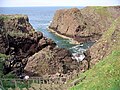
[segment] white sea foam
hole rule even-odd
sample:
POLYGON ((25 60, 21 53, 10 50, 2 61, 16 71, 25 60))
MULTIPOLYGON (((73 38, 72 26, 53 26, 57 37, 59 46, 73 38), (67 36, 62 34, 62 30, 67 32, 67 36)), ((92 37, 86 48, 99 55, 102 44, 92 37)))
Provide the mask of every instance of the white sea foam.
POLYGON ((73 55, 72 59, 76 59, 77 61, 78 62, 83 61, 85 57, 85 55, 83 54, 75 53, 71 54, 73 55))
POLYGON ((78 61, 79 62, 84 60, 85 56, 83 53, 84 52, 87 50, 83 48, 84 46, 82 43, 81 45, 77 45, 70 48, 70 50, 72 50, 73 51, 72 56, 73 56, 72 59, 74 59, 78 61))
POLYGON ((79 45, 75 46, 69 49, 71 50, 75 53, 80 53, 81 54, 87 50, 83 48, 79 45))
POLYGON ((81 45, 77 45, 70 48, 70 49, 74 49, 78 48, 83 47, 83 44, 79 44, 81 45))

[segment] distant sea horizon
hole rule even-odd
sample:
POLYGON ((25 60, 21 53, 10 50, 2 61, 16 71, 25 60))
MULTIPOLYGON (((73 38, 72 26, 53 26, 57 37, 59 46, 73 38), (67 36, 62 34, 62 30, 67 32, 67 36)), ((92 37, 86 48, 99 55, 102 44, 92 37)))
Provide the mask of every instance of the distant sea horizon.
MULTIPOLYGON (((30 7, 34 8, 35 7, 72 7, 70 8, 74 7, 78 8, 81 7, 79 8, 85 7, 87 6, 13 6, 14 7, 20 7, 21 8, 22 7, 24 8, 28 7, 26 8, 30 7)), ((7 6, 7 7, 11 7, 11 6, 7 6)), ((0 6, 1 9, 2 6, 0 6)), ((4 8, 6 8, 6 7, 2 7, 4 8)))
POLYGON ((52 19, 54 15, 54 12, 55 14, 56 10, 63 9, 75 8, 79 8, 80 9, 84 7, 78 6, 33 6, 35 7, 29 6, 31 7, 0 7, 0 14, 23 14, 28 15, 30 22, 36 30, 36 28, 37 28, 35 24, 36 24, 38 23, 34 23, 32 22, 34 18, 32 17, 37 17, 36 18, 38 17, 38 19, 42 16, 38 16, 40 17, 36 16, 38 15, 32 16, 31 13, 33 14, 37 13, 39 15, 40 14, 44 14, 45 12, 47 16, 48 15, 48 18, 51 22, 52 20, 52 19), (46 13, 48 12, 49 14, 46 13))

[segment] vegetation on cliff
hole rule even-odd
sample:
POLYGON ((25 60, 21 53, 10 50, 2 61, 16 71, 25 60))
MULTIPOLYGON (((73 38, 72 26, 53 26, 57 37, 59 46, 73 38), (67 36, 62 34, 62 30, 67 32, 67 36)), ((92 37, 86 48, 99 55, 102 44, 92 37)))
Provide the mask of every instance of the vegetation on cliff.
POLYGON ((105 32, 100 40, 91 47, 94 48, 93 53, 95 53, 95 50, 99 50, 97 49, 98 45, 100 48, 100 52, 96 54, 103 53, 103 54, 98 55, 103 58, 101 58, 101 59, 97 57, 96 56, 96 60, 94 56, 92 61, 91 59, 91 63, 93 64, 93 63, 97 65, 93 66, 91 69, 80 75, 80 78, 85 77, 85 79, 77 85, 72 87, 70 90, 119 90, 120 86, 120 68, 119 70, 120 64, 120 33, 119 25, 120 23, 120 18, 119 16, 116 20, 115 19, 109 29, 105 32), (104 44, 104 46, 100 46, 102 44, 104 44), (96 64, 96 61, 97 62, 99 63, 96 64), (107 48, 106 46, 107 44, 107 48), (105 48, 105 52, 104 50, 105 48))
POLYGON ((71 88, 70 90, 119 90, 120 86, 120 68, 119 70, 120 64, 120 51, 116 50, 118 51, 113 51, 112 54, 109 55, 100 62, 97 64, 91 69, 80 75, 80 78, 86 76, 86 78, 81 82, 79 82, 79 84, 71 88))
POLYGON ((7 56, 5 54, 1 54, 0 52, 0 78, 2 78, 4 76, 3 71, 3 66, 4 60, 5 60, 7 56))

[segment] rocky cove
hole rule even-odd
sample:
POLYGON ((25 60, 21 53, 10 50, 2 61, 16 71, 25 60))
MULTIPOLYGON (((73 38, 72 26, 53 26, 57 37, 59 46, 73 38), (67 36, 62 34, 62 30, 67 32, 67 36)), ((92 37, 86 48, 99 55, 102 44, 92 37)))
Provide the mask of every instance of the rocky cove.
MULTIPOLYGON (((23 68, 19 70, 18 71, 18 75, 23 72, 19 72, 21 70, 25 67, 25 73, 30 75, 31 76, 42 76, 46 74, 52 74, 50 75, 57 73, 57 72, 67 74, 65 73, 71 72, 75 70, 78 70, 78 63, 77 61, 72 59, 72 53, 81 53, 86 50, 87 46, 85 44, 85 47, 82 51, 82 48, 79 52, 76 47, 80 47, 82 46, 80 45, 73 47, 71 47, 70 45, 69 50, 71 51, 65 50, 67 49, 58 48, 58 51, 56 47, 57 46, 55 42, 48 38, 44 37, 42 33, 38 31, 36 32, 35 30, 29 22, 28 16, 24 15, 17 14, 15 15, 1 15, 1 53, 3 54, 10 55, 10 58, 4 63, 8 63, 9 61, 9 65, 6 65, 4 69, 4 74, 6 74, 12 71, 13 72, 17 72, 16 69, 20 65, 21 65, 20 68, 23 68), (35 68, 38 66, 37 63, 44 58, 46 60, 42 61, 41 62, 46 62, 38 67, 43 67, 40 72, 39 70, 38 72, 39 68, 35 68), (50 62, 48 62, 47 63, 46 58, 48 56, 50 60, 50 62), (53 73, 52 68, 55 68, 56 67, 56 69, 53 73), (55 56, 57 61, 55 62, 54 62, 55 56), (68 60, 66 61, 62 60, 64 61, 60 60, 63 59, 68 60), (68 65, 64 65, 64 63, 68 63, 68 65), (18 62, 15 61, 15 59, 18 59, 18 62), (66 70, 65 72, 63 69, 63 67, 66 70), (41 54, 43 54, 42 56, 38 56, 41 54), (71 69, 71 71, 69 67, 73 67, 71 69), (50 51, 50 53, 48 53, 46 52, 50 51), (64 51, 64 55, 62 54, 64 51), (50 58, 49 56, 50 54, 51 56, 50 58), (30 63, 26 63, 29 62, 31 62, 30 63), (30 64, 33 63, 33 67, 32 64, 30 64), (73 64, 73 66, 70 65, 73 64), (58 69, 57 67, 55 66, 58 66, 58 69), (54 54, 57 53, 59 54, 54 54), (31 60, 28 59, 30 58, 31 60), (53 65, 50 64, 52 64, 53 62, 53 65), (46 55, 47 54, 48 54, 47 56, 46 55), (34 59, 35 57, 35 61, 34 59), (70 58, 70 62, 69 60, 70 58), (62 64, 63 62, 63 66, 62 64), (12 68, 11 66, 12 64, 12 68), (51 70, 50 68, 51 66, 51 70), (61 66, 62 68, 60 68, 61 66), (41 51, 43 52, 40 52, 41 51), (14 63, 11 63, 12 62, 14 63)), ((68 45, 69 45, 69 41, 68 39, 64 39, 68 41, 68 45)), ((71 44, 73 46, 75 45, 73 43, 73 45, 71 44)))
POLYGON ((44 35, 40 32, 36 32, 31 25, 27 16, 21 15, 1 15, 1 24, 0 22, 1 28, 1 44, 0 52, 3 54, 10 55, 10 59, 9 57, 8 60, 5 61, 4 66, 4 74, 7 74, 12 71, 13 72, 17 74, 18 76, 22 73, 21 70, 25 68, 25 73, 26 73, 30 76, 42 76, 46 74, 50 75, 55 74, 58 72, 61 73, 65 74, 72 71, 77 69, 78 65, 78 63, 70 57, 73 55, 68 51, 68 50, 60 48, 57 48, 55 42, 43 36, 44 35), (14 30, 13 28, 14 26, 14 30), (53 70, 54 68, 54 72, 53 70))
POLYGON ((86 7, 81 9, 75 8, 67 9, 63 9, 57 10, 53 18, 53 21, 51 22, 49 27, 50 31, 54 31, 55 32, 62 37, 68 37, 66 38, 71 39, 72 37, 73 41, 74 41, 80 44, 80 43, 93 42, 90 46, 89 46, 87 51, 89 51, 90 52, 88 56, 90 55, 92 60, 91 62, 91 66, 92 66, 107 55, 109 54, 106 50, 110 46, 107 44, 108 46, 103 46, 106 43, 101 46, 96 44, 99 42, 100 43, 99 41, 104 33, 107 32, 113 23, 113 21, 119 18, 120 14, 119 6, 102 7, 98 7, 92 6, 94 7, 86 7), (101 50, 102 46, 104 49, 104 51, 101 50), (99 51, 100 49, 101 51, 100 53, 99 51), (99 48, 99 50, 97 49, 99 48), (91 46, 93 47, 90 47, 91 46), (96 52, 98 53, 95 53, 96 52))
MULTIPOLYGON (((119 50, 119 44, 120 46, 119 39, 119 26, 120 18, 119 20, 120 12, 120 7, 118 6, 114 7, 114 6, 109 7, 86 7, 82 9, 73 8, 71 9, 67 9, 57 10, 51 23, 49 26, 49 30, 50 29, 61 36, 64 36, 72 39, 82 44, 73 47, 71 48, 75 50, 77 46, 77 50, 72 53, 77 53, 78 57, 80 57, 81 52, 84 53, 84 60, 78 62, 75 57, 73 59, 73 54, 68 50, 64 48, 57 47, 57 44, 51 39, 50 39, 43 35, 43 33, 39 31, 36 31, 30 23, 29 20, 28 16, 24 15, 17 14, 15 15, 0 15, 0 53, 6 55, 7 57, 3 62, 4 67, 3 70, 5 75, 11 73, 16 74, 16 76, 20 76, 21 74, 25 74, 30 76, 49 77, 54 76, 54 74, 56 78, 57 75, 61 77, 66 76, 66 77, 70 75, 73 76, 77 73, 78 74, 82 74, 80 73, 85 72, 91 68, 99 62, 106 57, 114 50, 119 50), (86 46, 86 48, 81 51, 79 48, 83 47, 81 46, 86 46), (84 44, 88 43, 87 46, 84 44), (90 42, 94 42, 94 44, 92 43, 90 42)), ((76 83, 81 82, 79 79, 73 84, 76 85, 76 83)))
POLYGON ((109 18, 114 19, 116 19, 119 14, 118 9, 116 9, 116 7, 88 7, 81 9, 75 8, 69 9, 65 9, 57 10, 54 17, 53 16, 53 20, 49 27, 51 29, 62 35, 67 37, 72 38, 76 41, 80 43, 91 41, 93 41, 93 42, 98 40, 102 35, 102 33, 106 31, 110 26, 112 22, 109 18), (114 12, 117 12, 115 13, 113 13, 113 12, 114 9, 114 12), (110 14, 110 16, 107 15, 110 14))

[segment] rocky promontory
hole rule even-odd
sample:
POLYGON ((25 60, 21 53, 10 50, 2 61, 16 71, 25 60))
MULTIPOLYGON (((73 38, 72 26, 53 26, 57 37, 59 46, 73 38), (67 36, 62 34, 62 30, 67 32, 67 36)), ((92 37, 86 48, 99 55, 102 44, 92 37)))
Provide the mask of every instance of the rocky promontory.
POLYGON ((113 6, 109 7, 86 7, 82 9, 73 8, 71 9, 67 9, 57 10, 55 14, 52 22, 49 27, 49 29, 51 29, 58 33, 58 34, 69 37, 79 42, 80 43, 91 41, 95 41, 99 39, 105 31, 109 28, 113 21, 114 20, 119 16, 120 16, 120 12, 119 8, 120 8, 119 6, 113 6))
POLYGON ((4 61, 4 69, 3 67, 4 74, 7 74, 11 72, 14 73, 19 76, 20 75, 24 73, 29 75, 32 76, 36 76, 34 75, 41 76, 41 77, 46 74, 51 75, 58 73, 65 74, 72 72, 77 69, 77 65, 78 65, 77 61, 76 61, 71 58, 71 54, 68 50, 59 48, 56 48, 56 43, 50 39, 44 37, 42 33, 34 30, 34 29, 30 23, 28 17, 25 15, 0 15, 0 53, 7 55, 8 55, 9 58, 4 61))

